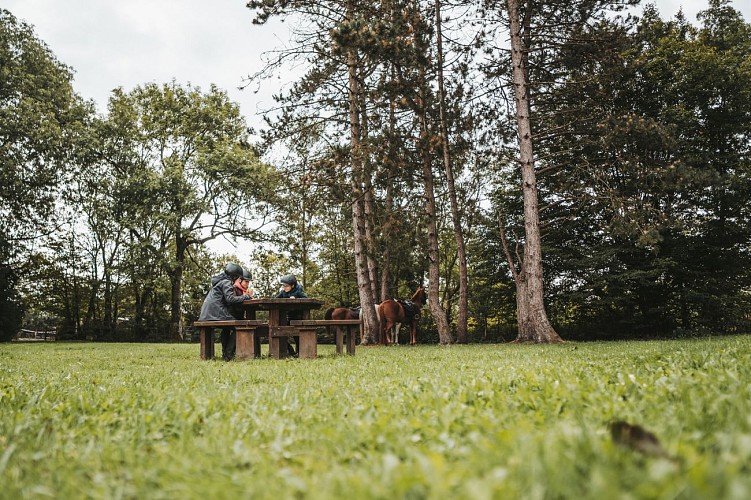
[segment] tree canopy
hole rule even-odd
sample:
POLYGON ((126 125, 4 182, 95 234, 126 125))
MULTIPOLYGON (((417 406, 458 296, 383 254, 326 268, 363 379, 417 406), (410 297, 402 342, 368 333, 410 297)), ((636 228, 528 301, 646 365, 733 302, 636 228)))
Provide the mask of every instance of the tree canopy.
MULTIPOLYGON (((174 81, 115 90, 101 117, 72 90, 72 70, 59 62, 29 27, 2 10, 0 157, 3 181, 0 187, 0 312, 17 324, 24 301, 35 319, 34 294, 47 293, 53 326, 73 338, 152 340, 177 339, 196 315, 209 276, 231 259, 255 271, 257 289, 271 294, 278 274, 297 273, 309 294, 335 305, 367 305, 388 298, 408 298, 418 286, 427 286, 430 314, 422 317, 420 341, 510 340, 525 329, 522 295, 529 279, 541 280, 535 308, 546 310, 550 326, 565 339, 721 333, 751 331, 751 27, 727 0, 711 0, 694 24, 680 14, 666 21, 649 5, 638 18, 624 10, 635 2, 592 0, 545 3, 514 0, 521 57, 511 58, 508 1, 450 2, 419 0, 300 2, 261 0, 247 4, 260 24, 276 15, 296 24, 290 44, 278 50, 254 80, 263 83, 290 63, 304 65, 307 72, 278 92, 260 142, 252 145, 244 117, 223 91, 174 81), (208 244, 218 239, 252 241, 251 255, 214 255, 208 244), (523 193, 536 189, 539 246, 527 230, 530 206, 523 193), (519 161, 517 138, 531 144, 532 155, 519 161), (519 116, 530 125, 519 137, 519 116)), ((369 325, 364 342, 380 342, 373 307, 365 307, 369 325)))

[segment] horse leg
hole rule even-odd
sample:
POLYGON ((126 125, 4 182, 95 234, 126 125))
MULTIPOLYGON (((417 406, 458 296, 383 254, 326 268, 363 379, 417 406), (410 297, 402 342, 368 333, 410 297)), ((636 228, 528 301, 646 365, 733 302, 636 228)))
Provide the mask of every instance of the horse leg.
POLYGON ((416 332, 417 326, 415 321, 411 324, 410 333, 410 345, 416 345, 416 332))
POLYGON ((385 345, 392 345, 395 341, 395 336, 394 334, 397 323, 389 322, 388 325, 387 333, 388 343, 385 345))
POLYGON ((384 320, 381 315, 380 310, 379 304, 375 304, 375 309, 378 322, 377 338, 376 338, 374 343, 379 344, 383 341, 384 337, 383 331, 384 329, 384 320))
POLYGON ((399 345, 399 335, 400 331, 401 323, 396 323, 394 327, 394 343, 395 345, 399 345))
POLYGON ((379 334, 380 338, 378 339, 378 343, 383 343, 384 345, 388 345, 388 341, 389 337, 388 338, 389 321, 386 319, 385 314, 381 315, 379 313, 379 334))

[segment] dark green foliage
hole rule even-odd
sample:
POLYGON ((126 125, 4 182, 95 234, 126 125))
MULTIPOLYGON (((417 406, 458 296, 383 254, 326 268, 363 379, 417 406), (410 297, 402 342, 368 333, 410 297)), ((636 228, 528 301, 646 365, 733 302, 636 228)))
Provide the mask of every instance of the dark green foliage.
POLYGON ((18 330, 23 309, 17 287, 20 275, 25 273, 33 256, 29 249, 39 250, 38 238, 55 230, 60 221, 60 214, 55 211, 78 152, 77 144, 82 130, 91 111, 73 91, 71 69, 59 62, 43 42, 37 39, 31 26, 19 21, 8 11, 0 9, 0 313, 0 339, 9 340, 18 330))
POLYGON ((54 209, 54 200, 72 157, 72 142, 77 126, 85 111, 71 86, 72 74, 69 68, 58 61, 45 44, 36 38, 31 27, 17 20, 10 12, 0 9, 0 124, 0 227, 0 235, 17 245, 26 243, 26 239, 38 233, 46 218, 54 209))
POLYGON ((0 265, 0 342, 6 342, 12 340, 21 328, 24 310, 18 291, 16 289, 17 278, 13 269, 4 265, 0 265))
POLYGON ((537 100, 541 152, 541 185, 548 204, 542 208, 547 220, 546 241, 553 313, 565 334, 598 336, 649 335, 711 331, 734 332, 748 330, 750 268, 751 134, 751 29, 725 2, 714 1, 702 16, 703 26, 696 29, 681 18, 665 23, 649 8, 635 30, 607 21, 582 28, 580 40, 599 40, 599 44, 572 42, 561 51, 562 79, 540 91, 537 100))

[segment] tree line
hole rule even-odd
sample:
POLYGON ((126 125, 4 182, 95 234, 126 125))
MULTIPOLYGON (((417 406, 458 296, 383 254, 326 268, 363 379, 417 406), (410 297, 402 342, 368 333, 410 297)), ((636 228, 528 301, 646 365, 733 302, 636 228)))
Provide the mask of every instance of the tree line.
POLYGON ((259 292, 271 294, 278 274, 296 271, 309 293, 335 305, 363 305, 366 330, 362 343, 376 342, 374 303, 389 297, 408 297, 417 286, 427 285, 430 316, 421 319, 421 340, 445 343, 485 340, 556 341, 562 338, 600 338, 743 332, 751 327, 750 221, 751 28, 727 0, 711 0, 695 26, 681 15, 665 21, 648 5, 639 19, 629 14, 633 1, 584 0, 575 2, 385 0, 381 2, 254 0, 247 3, 258 24, 279 15, 295 23, 294 40, 273 53, 265 70, 251 76, 248 84, 267 84, 268 77, 302 63, 307 72, 278 91, 260 142, 251 145, 245 118, 222 90, 172 82, 115 90, 103 115, 73 91, 71 72, 24 23, 2 10, 0 157, 3 167, 0 201, 0 309, 4 339, 23 323, 54 323, 60 338, 94 338, 104 340, 177 340, 196 316, 208 278, 230 258, 252 268, 259 292), (206 244, 220 238, 251 240, 252 255, 214 255, 206 244))

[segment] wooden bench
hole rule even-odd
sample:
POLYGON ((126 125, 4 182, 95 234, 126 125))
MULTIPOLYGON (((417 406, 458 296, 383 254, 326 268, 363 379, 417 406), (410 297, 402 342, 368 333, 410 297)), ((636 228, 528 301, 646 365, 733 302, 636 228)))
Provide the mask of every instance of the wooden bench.
POLYGON ((356 334, 362 332, 362 320, 293 320, 289 323, 300 330, 302 340, 302 332, 311 332, 306 335, 312 335, 315 340, 317 333, 317 328, 322 327, 326 327, 327 331, 330 332, 331 327, 335 327, 336 343, 337 354, 342 354, 343 349, 343 345, 346 339, 346 346, 347 354, 351 355, 355 355, 356 334), (356 331, 353 327, 357 327, 356 331))
POLYGON ((272 358, 277 359, 283 359, 288 357, 288 337, 297 338, 297 354, 300 359, 312 359, 317 357, 317 341, 315 331, 301 329, 296 326, 274 326, 269 326, 268 336, 269 340, 269 353, 272 358))
POLYGON ((206 360, 215 358, 213 328, 232 327, 236 329, 236 359, 243 359, 256 358, 260 357, 260 335, 267 335, 268 327, 266 321, 260 320, 224 320, 220 321, 197 321, 192 325, 200 330, 200 358, 206 360))

